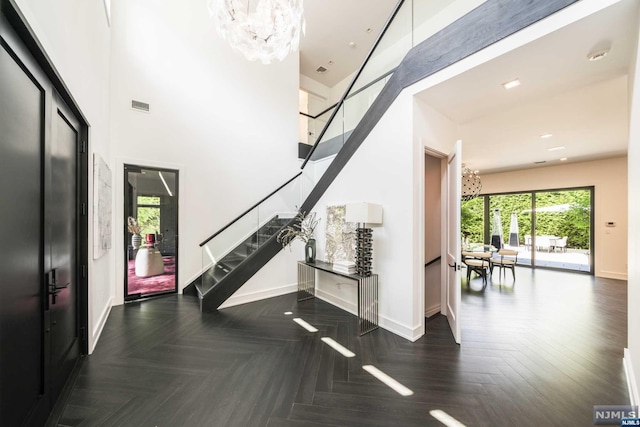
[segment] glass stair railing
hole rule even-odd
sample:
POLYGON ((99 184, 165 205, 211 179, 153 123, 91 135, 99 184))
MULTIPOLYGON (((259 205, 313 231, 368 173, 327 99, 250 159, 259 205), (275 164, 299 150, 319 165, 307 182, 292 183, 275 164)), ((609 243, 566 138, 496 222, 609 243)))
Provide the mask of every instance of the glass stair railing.
POLYGON ((194 284, 201 298, 217 287, 225 278, 245 261, 251 258, 259 248, 271 239, 275 239, 279 230, 291 222, 297 213, 297 207, 300 206, 310 189, 308 185, 304 185, 302 172, 300 172, 200 244, 202 251, 202 275, 194 284))
MULTIPOLYGON (((328 186, 349 159, 341 159, 341 164, 331 169, 332 163, 357 129, 368 110, 386 89, 389 81, 409 50, 455 20, 484 2, 484 0, 455 0, 451 2, 438 2, 439 6, 423 0, 404 0, 399 2, 350 85, 336 105, 315 117, 307 116, 309 133, 313 146, 302 165, 302 171, 202 243, 202 275, 193 284, 199 296, 203 312, 216 309, 283 248, 275 239, 280 229, 292 222, 298 211, 310 212, 328 186), (438 21, 433 19, 442 9, 456 4, 455 13, 447 15, 438 21)), ((366 123, 364 132, 370 131, 376 123, 366 123)), ((400 89, 393 88, 395 94, 400 89)))
POLYGON ((424 0, 405 0, 399 2, 380 35, 340 101, 315 117, 308 117, 309 143, 314 145, 302 168, 306 167, 306 161, 315 161, 335 155, 348 140, 351 134, 383 89, 409 50, 481 4, 487 0, 457 0, 446 2, 428 2, 424 0))

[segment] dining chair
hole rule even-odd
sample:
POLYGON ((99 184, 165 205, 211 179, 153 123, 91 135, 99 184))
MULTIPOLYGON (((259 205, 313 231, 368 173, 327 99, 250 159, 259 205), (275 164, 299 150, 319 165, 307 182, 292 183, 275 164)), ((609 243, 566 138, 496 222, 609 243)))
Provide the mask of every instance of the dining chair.
POLYGON ((515 268, 517 261, 518 251, 509 249, 500 249, 497 254, 498 256, 491 259, 490 271, 493 276, 493 269, 496 265, 499 269, 499 278, 504 269, 506 278, 506 269, 510 269, 512 273, 514 281, 515 281, 515 268))
POLYGON ((491 252, 474 252, 462 251, 462 258, 463 262, 467 267, 467 285, 469 286, 471 274, 472 271, 483 278, 483 289, 487 286, 487 273, 490 267, 491 252))

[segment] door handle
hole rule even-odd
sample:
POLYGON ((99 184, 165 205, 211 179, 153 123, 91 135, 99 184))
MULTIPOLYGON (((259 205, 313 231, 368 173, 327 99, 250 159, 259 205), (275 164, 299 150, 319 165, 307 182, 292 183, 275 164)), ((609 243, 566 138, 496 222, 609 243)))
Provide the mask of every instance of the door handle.
POLYGON ((463 266, 454 262, 453 264, 447 264, 455 271, 459 271, 463 268, 467 268, 463 266))
POLYGON ((59 293, 60 290, 67 288, 70 284, 71 283, 68 283, 63 286, 56 286, 52 288, 51 289, 52 292, 59 293))
POLYGON ((62 286, 57 286, 57 269, 53 269, 47 274, 48 294, 51 295, 51 304, 56 304, 56 297, 61 291, 69 286, 70 282, 62 286))

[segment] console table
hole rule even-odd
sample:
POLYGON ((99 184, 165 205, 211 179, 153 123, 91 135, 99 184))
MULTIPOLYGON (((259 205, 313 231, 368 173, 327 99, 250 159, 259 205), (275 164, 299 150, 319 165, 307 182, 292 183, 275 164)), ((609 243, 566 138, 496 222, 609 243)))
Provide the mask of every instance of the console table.
POLYGON ((327 272, 338 276, 352 280, 357 282, 357 299, 359 334, 361 336, 378 328, 378 275, 374 274, 367 276, 360 276, 356 274, 347 274, 333 270, 333 264, 317 260, 313 263, 308 263, 304 261, 298 261, 298 301, 301 301, 314 298, 316 285, 316 270, 327 272))

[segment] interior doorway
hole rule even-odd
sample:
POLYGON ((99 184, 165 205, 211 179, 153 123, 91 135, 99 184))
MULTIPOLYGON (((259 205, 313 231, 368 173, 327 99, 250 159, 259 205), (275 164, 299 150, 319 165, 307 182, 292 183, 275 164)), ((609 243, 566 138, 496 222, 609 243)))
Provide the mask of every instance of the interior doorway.
POLYGON ((178 254, 178 171, 134 165, 124 165, 124 198, 125 202, 124 217, 125 228, 124 253, 125 300, 132 300, 164 294, 177 292, 178 254))
POLYGON ((425 288, 424 294, 425 298, 425 317, 430 317, 441 312, 442 281, 442 200, 441 196, 442 176, 442 159, 425 152, 425 180, 424 187, 425 191, 424 200, 425 260, 424 284, 425 288))

